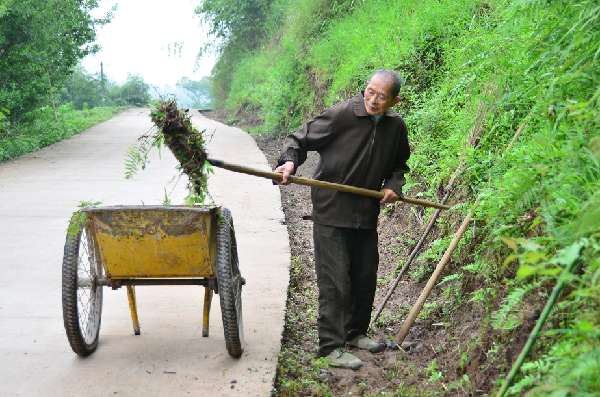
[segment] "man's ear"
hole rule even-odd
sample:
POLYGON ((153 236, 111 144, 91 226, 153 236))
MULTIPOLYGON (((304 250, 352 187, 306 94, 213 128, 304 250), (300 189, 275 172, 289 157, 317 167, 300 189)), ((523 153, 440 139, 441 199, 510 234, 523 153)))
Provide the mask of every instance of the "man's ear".
POLYGON ((395 105, 399 103, 400 101, 400 96, 395 96, 397 97, 394 97, 392 101, 393 105, 395 105))

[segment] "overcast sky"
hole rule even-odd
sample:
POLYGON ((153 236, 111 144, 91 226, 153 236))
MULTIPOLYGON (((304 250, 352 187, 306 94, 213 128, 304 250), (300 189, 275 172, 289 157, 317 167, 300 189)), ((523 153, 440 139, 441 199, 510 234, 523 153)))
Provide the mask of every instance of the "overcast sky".
POLYGON ((195 7, 199 4, 199 0, 102 0, 95 16, 101 16, 116 3, 117 8, 110 23, 99 28, 97 32, 97 42, 103 48, 96 54, 83 59, 83 66, 91 73, 98 73, 102 60, 105 73, 110 79, 122 83, 126 78, 128 73, 140 74, 150 84, 159 86, 172 85, 183 76, 198 79, 209 74, 215 61, 212 54, 204 57, 197 62, 196 58, 200 48, 208 40, 205 27, 194 13, 195 7))

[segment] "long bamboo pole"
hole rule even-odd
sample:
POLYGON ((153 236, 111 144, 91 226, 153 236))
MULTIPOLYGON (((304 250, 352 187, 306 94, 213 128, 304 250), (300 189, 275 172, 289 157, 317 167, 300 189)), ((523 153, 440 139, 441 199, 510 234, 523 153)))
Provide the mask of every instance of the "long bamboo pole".
MULTIPOLYGON (((371 324, 375 323, 381 314, 387 303, 393 294, 399 283, 402 277, 408 269, 414 260, 424 244, 425 241, 441 213, 441 209, 436 209, 430 219, 419 240, 411 252, 407 260, 397 275, 394 281, 388 289, 385 297, 378 307, 372 320, 371 324)), ((440 203, 445 204, 452 192, 453 186, 455 181, 462 170, 462 164, 455 171, 446 187, 446 192, 440 203)))
MULTIPOLYGON (((561 292, 565 285, 565 277, 560 277, 559 280, 555 285, 547 302, 542 312, 529 336, 527 341, 513 365, 510 372, 505 379, 496 397, 503 397, 514 379, 537 338, 561 292)), ((571 273, 578 262, 577 259, 566 268, 561 276, 571 273)))
POLYGON ((460 240, 464 234, 472 218, 472 209, 464 219, 459 228, 456 232, 449 246, 445 252, 442 258, 437 265, 434 271, 423 290, 404 321, 396 337, 396 342, 401 345, 415 321, 417 316, 421 310, 426 300, 430 294, 438 279, 459 243, 460 240))
MULTIPOLYGON (((295 176, 290 176, 289 181, 296 184, 308 186, 312 186, 365 196, 377 199, 381 199, 384 195, 382 192, 348 185, 340 184, 295 176)), ((227 163, 223 161, 214 159, 207 159, 211 165, 231 171, 270 179, 278 182, 282 180, 282 174, 248 167, 235 164, 227 163)), ((420 199, 401 196, 400 201, 410 204, 441 209, 450 209, 450 206, 420 199)))

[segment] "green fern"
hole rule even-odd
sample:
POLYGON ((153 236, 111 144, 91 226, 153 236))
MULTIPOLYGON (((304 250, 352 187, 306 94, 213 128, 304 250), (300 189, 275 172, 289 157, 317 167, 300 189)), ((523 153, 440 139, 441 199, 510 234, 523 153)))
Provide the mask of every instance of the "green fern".
POLYGON ((527 284, 527 285, 516 287, 505 297, 501 306, 492 316, 492 326, 497 330, 509 331, 515 329, 521 324, 520 313, 520 307, 526 295, 534 288, 534 284, 527 284))
POLYGON ((149 135, 143 135, 139 137, 137 143, 129 147, 124 164, 125 170, 124 174, 126 179, 132 178, 137 172, 146 168, 149 160, 149 155, 152 149, 157 149, 160 158, 161 149, 164 144, 164 137, 159 132, 155 132, 149 135))
POLYGON ((600 395, 600 380, 597 375, 600 371, 600 348, 597 347, 581 355, 579 351, 587 347, 576 339, 567 339, 553 346, 548 353, 536 360, 524 364, 522 368, 523 377, 508 390, 508 395, 515 396, 523 396, 528 389, 527 396, 595 396, 600 395))
POLYGON ((142 156, 138 146, 132 146, 128 149, 124 165, 125 169, 125 178, 128 179, 132 178, 139 170, 145 168, 146 162, 142 156))
POLYGON ((139 170, 144 170, 148 162, 148 155, 151 148, 146 139, 140 139, 137 144, 131 146, 128 150, 124 164, 125 168, 125 178, 128 179, 132 178, 139 170))

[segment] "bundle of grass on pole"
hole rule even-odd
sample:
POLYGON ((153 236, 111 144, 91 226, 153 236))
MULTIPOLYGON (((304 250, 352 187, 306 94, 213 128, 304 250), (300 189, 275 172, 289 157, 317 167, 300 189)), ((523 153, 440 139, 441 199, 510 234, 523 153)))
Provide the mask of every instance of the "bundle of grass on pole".
POLYGON ((193 127, 187 109, 178 109, 175 99, 168 99, 158 103, 151 113, 151 118, 157 129, 157 133, 161 135, 164 142, 174 155, 180 164, 182 171, 189 177, 189 186, 191 194, 202 201, 207 192, 207 165, 206 161, 207 157, 203 136, 200 131, 193 127))

